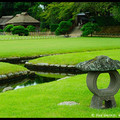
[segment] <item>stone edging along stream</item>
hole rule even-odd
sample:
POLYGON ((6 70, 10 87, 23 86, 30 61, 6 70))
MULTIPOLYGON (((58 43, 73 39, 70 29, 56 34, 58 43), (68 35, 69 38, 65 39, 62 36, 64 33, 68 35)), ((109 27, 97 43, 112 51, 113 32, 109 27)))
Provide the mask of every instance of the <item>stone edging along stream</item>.
POLYGON ((0 75, 0 80, 1 84, 3 82, 8 82, 8 79, 10 81, 14 79, 23 79, 29 77, 34 77, 35 76, 35 72, 28 70, 26 71, 21 71, 13 73, 4 74, 0 75))
POLYGON ((37 58, 47 56, 56 55, 60 55, 58 54, 51 54, 49 55, 42 55, 27 57, 14 57, 4 58, 0 58, 0 62, 5 62, 14 63, 12 64, 17 63, 25 63, 24 67, 28 68, 30 70, 26 71, 23 71, 12 73, 1 75, 0 76, 0 82, 9 80, 10 81, 12 79, 25 78, 30 77, 34 77, 36 75, 35 72, 32 71, 36 71, 48 72, 57 73, 66 73, 77 74, 86 73, 84 72, 79 70, 74 66, 76 65, 63 65, 55 64, 41 63, 33 64, 25 61, 29 61, 28 60, 37 58))
POLYGON ((55 64, 41 63, 34 64, 27 62, 26 61, 25 66, 26 68, 30 70, 37 71, 47 72, 51 72, 56 73, 54 72, 65 73, 69 73, 76 74, 87 73, 82 71, 81 71, 74 66, 76 65, 63 65, 55 64))

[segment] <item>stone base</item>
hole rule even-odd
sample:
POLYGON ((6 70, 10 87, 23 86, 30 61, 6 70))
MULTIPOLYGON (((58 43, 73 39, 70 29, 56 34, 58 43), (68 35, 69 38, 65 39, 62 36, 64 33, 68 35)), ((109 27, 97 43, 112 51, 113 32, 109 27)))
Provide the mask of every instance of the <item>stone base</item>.
POLYGON ((93 108, 100 109, 104 109, 116 107, 116 102, 114 96, 106 97, 100 97, 96 95, 93 95, 91 102, 91 103, 90 107, 93 108))

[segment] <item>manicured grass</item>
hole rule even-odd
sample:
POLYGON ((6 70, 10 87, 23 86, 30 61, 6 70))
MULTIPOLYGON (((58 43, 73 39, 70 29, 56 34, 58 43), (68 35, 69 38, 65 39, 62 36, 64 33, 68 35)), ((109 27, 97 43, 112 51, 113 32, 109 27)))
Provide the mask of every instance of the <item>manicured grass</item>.
POLYGON ((59 38, 61 37, 55 38, 51 38, 43 39, 45 38, 35 39, 16 39, 2 40, 2 38, 0 35, 0 58, 9 57, 16 57, 33 56, 45 54, 66 53, 76 52, 87 51, 101 50, 114 49, 120 49, 120 42, 119 38, 106 38, 92 37, 88 37, 70 38, 59 38))
POLYGON ((74 65, 80 62, 84 62, 84 61, 92 59, 96 57, 96 56, 103 55, 107 56, 115 60, 120 60, 120 49, 112 49, 114 50, 109 50, 95 51, 87 52, 71 53, 59 55, 48 56, 39 58, 32 60, 29 61, 29 62, 34 64, 39 63, 45 63, 54 64, 58 64, 62 65, 63 64, 70 65, 74 65))
MULTIPOLYGON (((86 83, 86 74, 82 75, 79 75, 58 81, 48 82, 50 83, 39 84, 35 86, 32 86, 15 90, 13 91, 9 91, 5 93, 1 93, 0 96, 0 117, 2 118, 6 117, 7 118, 24 118, 73 118, 86 118, 91 117, 89 118, 98 117, 115 117, 119 117, 120 113, 119 114, 120 108, 120 90, 115 96, 117 106, 116 108, 99 110, 95 109, 89 107, 93 95, 88 89, 86 83), (66 101, 74 101, 80 104, 77 105, 69 106, 64 105, 62 106, 56 104, 60 103, 66 101)), ((108 77, 105 73, 102 77, 102 79, 105 84, 105 81, 108 77)), ((107 88, 106 87, 102 82, 99 82, 99 86, 107 88)))
POLYGON ((42 77, 55 78, 62 78, 68 76, 66 75, 62 74, 64 75, 60 74, 48 73, 44 74, 46 73, 40 74, 37 72, 35 72, 36 74, 42 76, 42 77))
POLYGON ((9 63, 0 62, 0 75, 5 74, 7 74, 12 72, 12 73, 21 71, 25 71, 29 69, 26 68, 18 65, 14 65, 9 63))
MULTIPOLYGON (((119 102, 120 96, 120 90, 115 96, 117 106, 116 108, 100 110, 90 108, 90 103, 93 95, 88 89, 86 83, 86 77, 87 73, 82 75, 77 75, 69 78, 51 82, 23 88, 11 91, 8 91, 4 93, 0 93, 0 118, 75 118, 102 117, 120 117, 120 100, 119 102), (56 104, 60 103, 65 101, 74 101, 79 103, 78 105, 68 106, 60 106, 56 104)), ((120 60, 120 42, 119 38, 100 38, 96 37, 90 38, 92 37, 69 38, 58 38, 49 39, 51 38, 43 39, 30 39, 24 40, 20 39, 12 40, 0 40, 0 58, 5 57, 15 57, 32 56, 44 54, 66 53, 70 54, 57 55, 44 57, 29 61, 35 63, 39 63, 60 64, 76 64, 83 61, 91 59, 99 55, 107 55, 113 59, 120 60), (79 53, 72 53, 77 52, 79 53)), ((13 65, 6 63, 0 62, 0 74, 3 74, 11 72, 21 71, 28 70, 21 66, 13 65)), ((109 74, 104 74, 98 78, 97 84, 100 89, 108 87, 109 81, 109 74)))

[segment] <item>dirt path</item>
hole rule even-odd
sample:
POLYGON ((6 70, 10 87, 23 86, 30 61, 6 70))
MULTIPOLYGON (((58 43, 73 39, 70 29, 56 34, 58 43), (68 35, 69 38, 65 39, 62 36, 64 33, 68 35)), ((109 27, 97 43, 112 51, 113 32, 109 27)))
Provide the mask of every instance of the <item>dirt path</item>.
POLYGON ((69 35, 72 37, 80 37, 82 33, 82 30, 81 32, 79 26, 76 26, 73 30, 69 35))

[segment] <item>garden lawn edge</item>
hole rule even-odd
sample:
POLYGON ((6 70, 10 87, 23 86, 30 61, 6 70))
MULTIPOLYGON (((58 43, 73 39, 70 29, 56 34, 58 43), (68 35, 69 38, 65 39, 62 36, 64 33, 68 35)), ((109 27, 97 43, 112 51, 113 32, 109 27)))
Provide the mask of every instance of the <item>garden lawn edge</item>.
POLYGON ((34 74, 36 74, 32 71, 28 70, 28 69, 18 65, 14 65, 9 63, 0 62, 0 83, 4 83, 10 81, 14 80, 12 79, 16 79, 16 80, 20 78, 22 78, 20 79, 26 78, 34 74))

